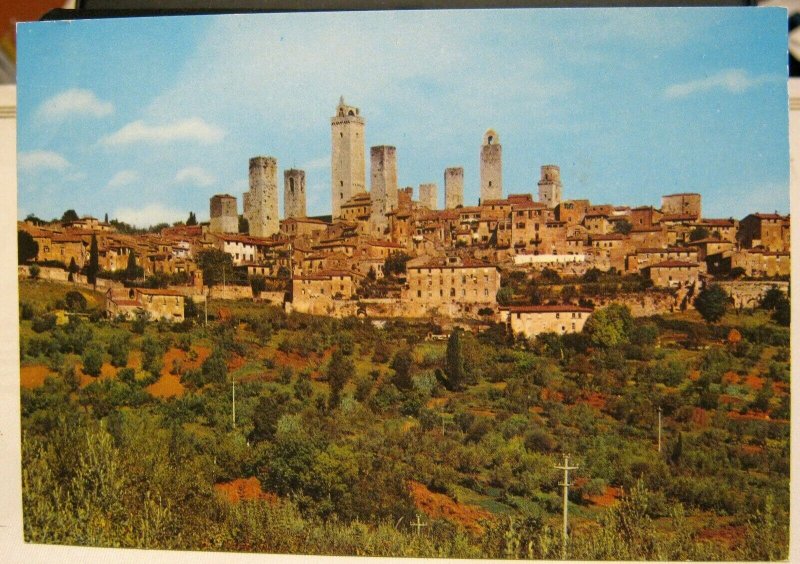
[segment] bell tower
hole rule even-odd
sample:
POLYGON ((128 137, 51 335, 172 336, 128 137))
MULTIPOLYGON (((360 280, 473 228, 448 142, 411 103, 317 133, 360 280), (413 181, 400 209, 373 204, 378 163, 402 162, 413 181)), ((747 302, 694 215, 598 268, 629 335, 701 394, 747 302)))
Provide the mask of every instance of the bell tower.
POLYGON ((498 134, 492 129, 488 129, 484 135, 483 144, 481 148, 480 169, 480 196, 481 204, 487 200, 502 198, 502 149, 498 134))

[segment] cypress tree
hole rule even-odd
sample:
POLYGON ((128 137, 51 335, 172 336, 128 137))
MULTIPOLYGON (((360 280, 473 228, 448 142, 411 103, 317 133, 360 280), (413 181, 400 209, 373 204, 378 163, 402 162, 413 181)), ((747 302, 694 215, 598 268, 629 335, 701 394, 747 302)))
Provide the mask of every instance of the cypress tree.
POLYGON ((96 285, 96 281, 99 270, 99 254, 96 236, 93 234, 91 239, 89 263, 87 273, 88 282, 93 285, 96 285))
POLYGON ((131 251, 129 255, 126 270, 125 276, 127 280, 133 280, 137 278, 137 272, 138 268, 137 265, 135 252, 131 251))
POLYGON ((449 338, 446 353, 446 371, 450 390, 459 390, 463 389, 465 377, 465 368, 462 344, 460 335, 461 329, 454 329, 449 338))

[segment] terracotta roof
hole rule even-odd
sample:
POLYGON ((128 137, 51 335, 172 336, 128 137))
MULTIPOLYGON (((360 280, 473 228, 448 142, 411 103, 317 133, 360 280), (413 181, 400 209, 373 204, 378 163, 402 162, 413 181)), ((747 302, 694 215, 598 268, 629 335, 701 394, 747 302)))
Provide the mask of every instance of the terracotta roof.
POLYGON ((772 220, 780 220, 785 218, 779 214, 775 213, 770 214, 768 213, 753 213, 752 216, 759 219, 772 220))
POLYGON ((650 268, 676 268, 697 267, 698 263, 673 260, 668 260, 656 264, 650 265, 650 268))
POLYGON ((532 305, 514 306, 500 307, 501 310, 507 310, 511 313, 547 313, 570 312, 582 312, 589 313, 593 312, 593 309, 585 307, 566 304, 560 304, 558 305, 532 305))
POLYGON ((733 218, 725 219, 719 219, 703 218, 697 222, 706 225, 718 226, 723 227, 734 227, 736 222, 733 218))
POLYGON ((436 257, 425 263, 412 266, 408 264, 407 269, 438 268, 497 268, 497 266, 477 259, 473 259, 468 257, 461 260, 461 264, 447 264, 447 257, 436 257))
POLYGON ((664 214, 660 220, 661 222, 678 221, 694 221, 697 219, 695 215, 691 214, 664 214))
POLYGON ((700 196, 700 194, 698 193, 673 193, 675 194, 670 194, 662 196, 663 197, 669 197, 688 196, 700 196))
POLYGON ((593 241, 596 240, 602 241, 611 240, 622 240, 626 239, 626 236, 620 233, 609 233, 611 234, 606 234, 588 235, 593 241))

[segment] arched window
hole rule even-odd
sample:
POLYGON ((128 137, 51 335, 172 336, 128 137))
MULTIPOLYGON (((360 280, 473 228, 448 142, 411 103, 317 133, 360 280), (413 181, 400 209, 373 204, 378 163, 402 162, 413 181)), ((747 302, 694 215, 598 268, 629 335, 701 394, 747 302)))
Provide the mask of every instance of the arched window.
POLYGON ((491 145, 493 141, 493 136, 489 135, 491 136, 488 136, 487 143, 489 145, 491 145))
POLYGON ((355 114, 353 110, 350 110, 348 113, 349 116, 354 116, 355 114))
POLYGON ((291 193, 294 194, 295 183, 294 178, 290 178, 289 180, 290 190, 291 193))

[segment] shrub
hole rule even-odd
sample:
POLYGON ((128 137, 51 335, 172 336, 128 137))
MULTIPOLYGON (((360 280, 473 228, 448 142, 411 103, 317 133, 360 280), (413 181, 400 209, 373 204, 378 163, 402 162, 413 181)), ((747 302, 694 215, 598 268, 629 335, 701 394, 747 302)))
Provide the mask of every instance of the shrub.
POLYGON ((82 356, 83 370, 88 375, 96 377, 100 375, 103 362, 103 357, 101 352, 97 349, 93 347, 89 347, 82 356))
POLYGON ((32 323, 32 329, 37 333, 41 333, 50 330, 54 328, 56 323, 56 318, 55 314, 49 313, 44 313, 46 314, 39 315, 33 318, 32 323))

